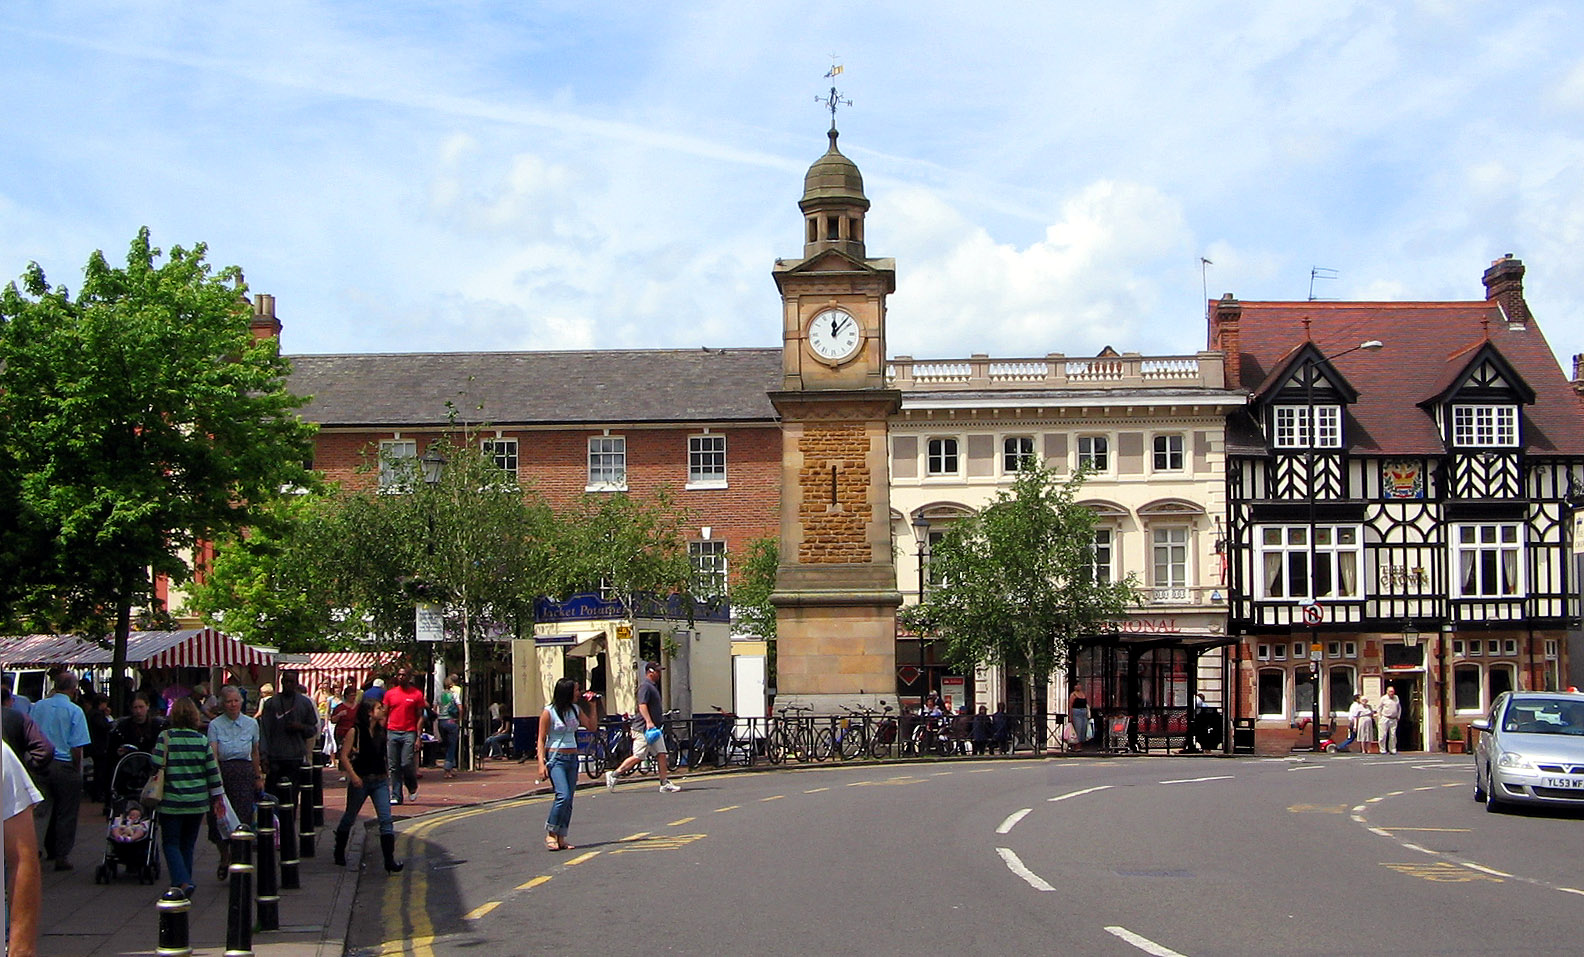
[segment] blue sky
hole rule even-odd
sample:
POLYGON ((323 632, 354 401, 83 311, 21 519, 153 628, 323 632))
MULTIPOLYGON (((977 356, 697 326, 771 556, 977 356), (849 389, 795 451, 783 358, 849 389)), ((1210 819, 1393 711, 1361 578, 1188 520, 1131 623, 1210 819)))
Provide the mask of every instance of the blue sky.
POLYGON ((1202 349, 1204 292, 1254 299, 1305 299, 1314 265, 1336 270, 1314 293, 1341 299, 1481 299, 1481 270, 1508 251, 1526 261, 1528 300, 1558 354, 1584 350, 1584 4, 1423 2, 866 4, 421 2, 119 3, 7 0, 0 13, 0 277, 13 278, 36 259, 53 281, 74 286, 92 249, 118 260, 141 224, 161 247, 207 242, 214 263, 242 265, 253 290, 275 294, 288 353, 777 345, 780 331, 772 261, 801 254, 801 175, 825 149, 824 70, 842 62, 841 146, 866 176, 869 255, 897 258, 899 287, 890 305, 890 352, 919 356, 1089 354, 1106 345, 1158 355, 1202 349))

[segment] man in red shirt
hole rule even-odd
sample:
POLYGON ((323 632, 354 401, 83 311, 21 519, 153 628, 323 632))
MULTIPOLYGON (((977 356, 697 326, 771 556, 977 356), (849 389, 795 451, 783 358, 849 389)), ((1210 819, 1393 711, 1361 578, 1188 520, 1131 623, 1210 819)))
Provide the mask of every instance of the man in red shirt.
POLYGON ((397 686, 386 689, 383 699, 387 710, 387 747, 392 805, 400 805, 404 802, 402 789, 405 782, 409 797, 416 798, 419 730, 427 704, 423 690, 414 686, 410 667, 402 666, 397 673, 397 686))

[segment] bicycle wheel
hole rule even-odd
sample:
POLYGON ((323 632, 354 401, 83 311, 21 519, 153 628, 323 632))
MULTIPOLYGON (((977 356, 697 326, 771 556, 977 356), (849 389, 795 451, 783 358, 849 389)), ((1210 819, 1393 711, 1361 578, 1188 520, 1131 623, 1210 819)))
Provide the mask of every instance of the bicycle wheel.
POLYGON ((586 775, 592 780, 599 780, 603 775, 607 767, 606 745, 601 734, 597 732, 590 742, 584 757, 586 775))
POLYGON ((778 765, 782 763, 788 755, 790 748, 783 731, 778 728, 772 730, 765 739, 765 755, 771 764, 778 765))
POLYGON ((810 752, 814 761, 821 762, 831 759, 836 749, 835 740, 832 730, 827 727, 813 730, 810 752))
POLYGON ((841 760, 853 760, 864 754, 866 748, 865 735, 861 726, 850 726, 841 735, 837 752, 841 760))

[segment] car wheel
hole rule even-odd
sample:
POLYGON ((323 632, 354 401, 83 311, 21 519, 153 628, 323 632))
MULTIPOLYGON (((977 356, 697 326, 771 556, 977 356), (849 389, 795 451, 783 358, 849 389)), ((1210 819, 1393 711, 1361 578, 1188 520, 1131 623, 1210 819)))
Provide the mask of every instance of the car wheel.
POLYGON ((1476 766, 1473 790, 1473 799, 1477 802, 1483 802, 1487 800, 1487 791, 1482 785, 1478 766, 1476 766))
POLYGON ((1502 810, 1496 798, 1497 785, 1493 777, 1488 776, 1487 785, 1485 793, 1485 807, 1487 812, 1496 813, 1502 810))

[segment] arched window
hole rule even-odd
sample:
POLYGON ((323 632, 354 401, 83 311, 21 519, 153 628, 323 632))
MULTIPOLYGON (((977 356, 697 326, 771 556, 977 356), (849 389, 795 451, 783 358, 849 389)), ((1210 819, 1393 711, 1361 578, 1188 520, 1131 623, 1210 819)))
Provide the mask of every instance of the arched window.
POLYGON ((1258 716, 1262 718, 1286 718, 1286 702, 1285 698, 1287 673, 1284 669, 1261 669, 1257 676, 1257 706, 1258 716))
POLYGON ((1327 692, 1327 706, 1331 715, 1346 715, 1351 705, 1356 689, 1355 672, 1352 666, 1334 665, 1329 668, 1327 692))
POLYGON ((1459 713, 1479 714, 1482 710, 1480 665, 1471 663, 1463 663, 1455 666, 1453 670, 1453 688, 1454 710, 1459 713))
POLYGON ((1508 664, 1490 665, 1487 673, 1488 691, 1488 700, 1494 701, 1496 697, 1502 693, 1515 690, 1514 672, 1512 665, 1508 664))

